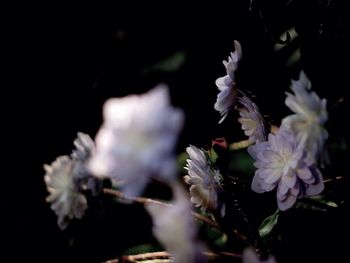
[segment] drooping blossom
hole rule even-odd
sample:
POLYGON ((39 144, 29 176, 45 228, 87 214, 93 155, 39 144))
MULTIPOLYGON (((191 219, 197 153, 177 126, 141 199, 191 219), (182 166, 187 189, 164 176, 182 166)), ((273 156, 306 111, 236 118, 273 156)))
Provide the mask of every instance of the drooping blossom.
POLYGON ((93 141, 89 135, 79 132, 78 137, 74 140, 74 144, 76 148, 72 153, 71 158, 75 161, 74 172, 74 181, 80 189, 85 190, 90 190, 95 196, 99 193, 102 187, 102 183, 100 179, 97 178, 92 175, 88 168, 88 162, 91 157, 95 152, 95 145, 93 141))
POLYGON ((291 88, 294 94, 288 93, 285 103, 295 114, 288 116, 282 120, 282 125, 288 128, 296 134, 296 138, 301 148, 303 148, 308 152, 308 157, 315 161, 320 155, 323 149, 324 143, 328 137, 328 133, 324 126, 324 125, 328 119, 328 115, 326 107, 326 99, 320 99, 316 93, 310 90, 311 86, 311 82, 303 71, 300 72, 299 80, 292 80, 291 88))
POLYGON ((60 156, 50 165, 43 165, 46 172, 44 179, 46 184, 49 195, 46 199, 46 201, 51 203, 51 207, 55 212, 58 218, 58 224, 61 229, 65 229, 68 225, 68 223, 71 219, 76 218, 81 219, 87 207, 87 201, 85 196, 81 194, 74 183, 74 173, 75 161, 71 160, 68 156, 60 156))
POLYGON ((277 187, 277 201, 279 209, 284 210, 288 209, 294 205, 298 197, 306 195, 315 195, 321 193, 324 187, 321 173, 314 162, 307 158, 305 151, 299 147, 297 142, 293 133, 281 127, 276 134, 269 134, 268 141, 257 144, 249 147, 248 151, 252 157, 256 160, 254 165, 257 169, 252 182, 252 190, 258 193, 267 192, 272 190, 277 187))
POLYGON ((193 217, 191 211, 191 204, 185 193, 180 187, 179 185, 175 185, 174 190, 174 202, 168 206, 164 206, 153 203, 149 203, 144 206, 153 219, 153 234, 157 239, 174 258, 174 262, 179 263, 185 262, 189 263, 202 262, 206 262, 201 253, 204 246, 197 239, 197 233, 198 231, 193 217))
POLYGON ((260 260, 258 255, 254 249, 250 247, 249 247, 245 249, 244 250, 242 256, 242 263, 276 263, 276 260, 274 256, 270 255, 269 256, 267 260, 260 260))
POLYGON ((227 115, 230 109, 232 108, 236 101, 239 93, 238 89, 236 85, 235 73, 238 67, 238 63, 242 56, 242 51, 240 43, 238 41, 234 41, 235 51, 231 53, 229 57, 228 56, 228 61, 222 61, 226 69, 226 75, 217 79, 215 83, 218 88, 220 92, 217 96, 217 99, 213 109, 219 111, 222 117, 219 122, 219 123, 223 122, 227 115))
POLYGON ((218 170, 211 167, 204 152, 196 147, 191 145, 185 149, 189 155, 189 159, 187 159, 187 164, 185 168, 188 172, 188 175, 184 176, 185 182, 190 185, 191 202, 197 207, 201 207, 205 210, 212 211, 222 207, 219 202, 219 193, 221 189, 222 176, 218 170))
POLYGON ((253 143, 258 143, 262 142, 266 140, 266 135, 264 123, 264 120, 258 108, 254 102, 250 98, 244 95, 238 99, 243 107, 239 107, 238 110, 241 117, 237 120, 241 123, 243 131, 244 129, 244 134, 249 137, 249 141, 253 143))
POLYGON ((123 98, 116 98, 110 99, 104 104, 103 111, 104 122, 97 135, 95 140, 96 144, 96 153, 92 158, 90 162, 90 168, 93 174, 97 176, 105 176, 111 178, 118 183, 124 193, 131 196, 140 194, 146 186, 151 177, 156 177, 161 180, 166 181, 171 181, 175 179, 176 165, 175 157, 173 152, 176 144, 178 135, 182 128, 184 119, 184 115, 182 111, 171 106, 168 88, 164 85, 159 85, 145 94, 139 95, 130 95, 123 98))

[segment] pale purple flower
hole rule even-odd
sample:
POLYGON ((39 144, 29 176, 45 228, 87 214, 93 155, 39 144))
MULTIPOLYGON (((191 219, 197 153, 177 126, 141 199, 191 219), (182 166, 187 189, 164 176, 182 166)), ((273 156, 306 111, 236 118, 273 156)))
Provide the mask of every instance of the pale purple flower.
POLYGON ((190 185, 191 202, 197 207, 201 207, 205 210, 212 211, 220 208, 219 197, 219 193, 221 189, 222 176, 218 170, 211 167, 204 152, 196 147, 192 145, 186 149, 190 159, 187 159, 187 164, 185 168, 188 172, 188 175, 184 176, 185 182, 190 185))
POLYGON ((242 56, 242 51, 240 43, 238 41, 234 41, 235 51, 228 56, 228 61, 222 61, 226 69, 226 75, 217 79, 215 83, 218 88, 220 92, 217 96, 217 99, 213 109, 219 111, 222 117, 219 122, 220 124, 225 119, 229 111, 233 106, 237 99, 238 92, 238 88, 236 86, 235 75, 238 65, 238 63, 242 56))
POLYGON ((250 247, 249 247, 245 249, 244 250, 242 254, 242 263, 276 263, 276 260, 274 256, 270 255, 269 256, 267 260, 260 260, 258 255, 254 249, 250 247))
POLYGON ((243 131, 244 129, 244 134, 249 137, 249 141, 253 143, 258 143, 262 142, 266 140, 266 135, 265 131, 264 120, 258 108, 254 102, 247 96, 244 95, 237 100, 244 106, 238 109, 239 113, 241 117, 237 120, 241 123, 243 131))
POLYGON ((285 129, 281 128, 275 135, 269 133, 268 141, 257 144, 249 147, 248 151, 252 157, 256 160, 254 165, 257 169, 252 182, 252 190, 258 193, 270 191, 277 187, 277 201, 279 209, 284 210, 288 209, 294 205, 297 199, 305 195, 315 195, 321 193, 324 187, 322 175, 315 163, 306 158, 306 152, 299 147, 295 139, 294 134, 285 129))
POLYGON ((176 144, 178 135, 183 127, 184 115, 182 111, 171 106, 168 88, 164 85, 160 85, 144 94, 140 95, 132 95, 122 98, 117 98, 109 99, 104 105, 103 112, 104 122, 97 135, 95 140, 96 144, 96 153, 92 158, 90 162, 90 168, 93 174, 97 176, 105 176, 113 179, 122 189, 125 194, 130 196, 139 195, 146 186, 152 176, 164 181, 171 181, 175 180, 176 167, 176 160, 173 152, 176 144))
POLYGON ((71 219, 76 218, 81 219, 87 207, 87 201, 85 196, 81 194, 74 183, 73 179, 74 175, 75 161, 71 160, 68 156, 60 156, 50 165, 43 165, 46 172, 44 179, 46 184, 49 195, 46 199, 46 201, 51 203, 51 207, 55 212, 58 218, 58 224, 61 229, 65 229, 71 219))
POLYGON ((328 133, 324 126, 324 125, 328 119, 328 115, 326 107, 326 99, 320 99, 316 93, 310 91, 311 83, 303 71, 300 72, 299 80, 296 81, 292 80, 291 88, 295 95, 286 92, 287 96, 285 103, 295 114, 288 116, 282 120, 282 125, 288 128, 296 134, 296 138, 300 146, 306 150, 310 159, 317 160, 317 158, 322 152, 325 140, 328 138, 328 133))
POLYGON ((197 233, 198 231, 193 216, 192 217, 191 204, 186 195, 179 185, 175 185, 174 190, 174 195, 175 199, 173 203, 168 206, 161 205, 154 203, 149 203, 144 206, 153 219, 153 234, 157 239, 174 258, 174 262, 178 263, 187 262, 185 263, 205 262, 201 252, 204 246, 197 239, 197 233))

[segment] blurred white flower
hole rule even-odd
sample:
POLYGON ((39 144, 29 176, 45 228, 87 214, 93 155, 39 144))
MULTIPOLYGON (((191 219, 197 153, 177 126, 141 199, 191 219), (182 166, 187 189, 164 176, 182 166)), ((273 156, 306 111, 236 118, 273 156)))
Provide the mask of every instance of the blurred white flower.
POLYGON ((249 98, 244 95, 237 100, 244 106, 239 108, 238 109, 239 113, 241 117, 237 120, 242 124, 242 129, 244 130, 244 134, 249 137, 249 141, 253 143, 258 143, 262 142, 266 140, 266 136, 264 124, 264 120, 258 108, 254 102, 249 98))
POLYGON ((69 220, 73 219, 74 217, 79 219, 83 217, 84 212, 87 208, 87 201, 84 195, 80 194, 76 188, 73 179, 74 170, 75 162, 67 156, 60 156, 50 165, 43 165, 46 172, 44 179, 46 184, 49 195, 46 199, 46 201, 51 203, 51 207, 55 212, 58 217, 58 224, 61 229, 65 229, 67 227, 69 220))
POLYGON ((238 67, 238 63, 242 56, 242 51, 240 43, 238 41, 234 41, 235 51, 228 56, 228 61, 223 61, 223 63, 226 68, 226 75, 217 79, 215 83, 218 88, 220 92, 217 96, 217 99, 213 109, 219 111, 222 117, 219 122, 220 124, 225 119, 229 111, 237 100, 238 90, 236 86, 235 77, 235 73, 238 67))
POLYGON ((210 166, 206 157, 203 151, 192 145, 186 149, 186 150, 189 155, 189 159, 187 159, 187 164, 185 168, 188 170, 188 175, 184 176, 185 182, 190 185, 191 202, 197 207, 201 207, 205 210, 213 211, 219 208, 219 203, 218 196, 221 189, 221 185, 222 177, 218 170, 214 169, 210 166))
POLYGON ((179 263, 187 262, 185 263, 205 262, 204 258, 201 253, 203 246, 197 239, 197 228, 191 212, 191 204, 186 195, 179 185, 175 185, 174 190, 174 195, 175 199, 173 203, 167 207, 152 203, 146 204, 145 207, 148 212, 151 216, 153 220, 153 234, 165 248, 174 258, 174 262, 179 263))
POLYGON ((321 193, 324 187, 323 181, 321 173, 314 163, 309 160, 306 156, 306 152, 297 145, 294 134, 284 129, 280 129, 275 135, 269 134, 267 142, 263 142, 249 147, 248 151, 252 157, 256 160, 254 165, 257 169, 252 182, 252 190, 258 193, 266 192, 273 190, 277 185, 277 201, 279 209, 284 210, 288 209, 294 205, 297 198, 306 195, 315 195, 321 193))
POLYGON ((270 255, 266 261, 264 260, 260 260, 259 257, 254 249, 250 247, 249 247, 245 249, 244 250, 242 256, 242 263, 276 263, 275 257, 271 255, 270 255))
POLYGON ((316 93, 310 91, 311 83, 303 71, 300 72, 299 80, 295 81, 292 80, 291 88, 295 95, 286 92, 287 96, 285 103, 295 114, 288 116, 282 120, 282 125, 293 131, 297 136, 296 138, 301 147, 307 151, 308 157, 315 161, 322 152, 325 140, 328 138, 328 133, 324 126, 325 123, 328 119, 328 115, 326 107, 326 99, 320 99, 316 93))
POLYGON ((103 110, 104 122, 96 137, 96 153, 92 158, 90 162, 90 167, 93 174, 97 176, 105 176, 111 178, 120 184, 124 193, 131 196, 138 195, 143 191, 151 177, 156 177, 161 180, 171 181, 175 179, 176 165, 175 157, 173 152, 176 144, 178 135, 182 129, 184 118, 183 112, 179 109, 174 108, 170 105, 170 101, 168 88, 164 85, 159 85, 145 94, 139 95, 132 95, 122 98, 117 98, 109 99, 105 104, 103 110))
POLYGON ((84 162, 88 160, 91 157, 95 150, 95 146, 93 141, 89 135, 81 132, 79 132, 77 137, 73 142, 76 148, 72 153, 72 158, 79 161, 84 162))

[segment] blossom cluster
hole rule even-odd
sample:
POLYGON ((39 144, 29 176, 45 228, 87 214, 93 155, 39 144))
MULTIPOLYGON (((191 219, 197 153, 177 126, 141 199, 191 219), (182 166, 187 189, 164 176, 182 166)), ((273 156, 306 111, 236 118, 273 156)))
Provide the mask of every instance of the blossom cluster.
MULTIPOLYGON (((177 140, 184 123, 184 111, 171 105, 169 88, 165 85, 159 85, 144 94, 127 96, 122 98, 112 98, 105 102, 103 109, 103 122, 93 141, 87 134, 78 133, 78 138, 73 142, 76 148, 70 156, 60 156, 50 165, 45 165, 45 181, 49 194, 47 200, 58 217, 58 224, 63 230, 73 218, 81 219, 88 208, 86 191, 95 196, 101 194, 102 178, 110 180, 113 189, 118 191, 116 196, 124 200, 143 202, 146 210, 153 219, 153 232, 158 241, 171 255, 173 262, 205 262, 210 254, 216 255, 199 237, 199 231, 195 218, 223 230, 223 237, 235 233, 226 214, 227 207, 237 206, 227 185, 231 183, 232 176, 216 162, 218 157, 213 148, 209 149, 201 148, 191 145, 186 149, 185 175, 178 181, 178 175, 176 150, 177 140), (173 194, 173 202, 167 203, 140 197, 145 191, 152 180, 168 185, 173 194)), ((238 121, 248 142, 247 151, 254 160, 255 173, 251 178, 251 188, 256 194, 276 190, 278 208, 283 211, 292 208, 300 197, 320 194, 324 190, 323 175, 318 167, 320 158, 324 153, 324 148, 328 133, 325 127, 328 117, 325 99, 321 99, 311 88, 311 83, 304 71, 300 72, 299 79, 291 82, 291 92, 286 93, 285 104, 293 113, 281 120, 281 127, 271 129, 257 106, 248 92, 240 89, 236 76, 242 56, 242 48, 239 42, 235 40, 234 45, 235 49, 224 63, 226 75, 217 79, 215 83, 219 91, 214 107, 220 114, 222 123, 231 111, 236 110, 238 121)), ((268 261, 261 261, 258 247, 242 250, 242 263, 277 262, 273 256, 266 257, 268 261)), ((228 144, 223 144, 224 149, 230 151, 228 144)))

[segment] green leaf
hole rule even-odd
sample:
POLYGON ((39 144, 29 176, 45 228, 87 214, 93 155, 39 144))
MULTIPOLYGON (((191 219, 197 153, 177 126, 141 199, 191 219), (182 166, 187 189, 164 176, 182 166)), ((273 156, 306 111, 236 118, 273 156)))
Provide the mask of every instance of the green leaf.
POLYGON ((187 163, 187 159, 189 159, 189 156, 185 150, 184 152, 180 153, 177 157, 177 166, 180 174, 184 174, 185 172, 184 166, 185 167, 187 163))
POLYGON ((243 150, 239 150, 237 151, 231 152, 230 161, 230 168, 229 166, 230 171, 236 171, 241 172, 245 174, 253 174, 255 170, 254 164, 253 166, 254 161, 252 158, 244 148, 243 150))
POLYGON ((269 235, 275 226, 277 224, 280 213, 280 211, 281 210, 277 209, 274 214, 271 215, 264 219, 264 220, 260 226, 259 229, 259 233, 262 239, 266 238, 269 235))
POLYGON ((305 197, 299 201, 297 203, 295 207, 295 208, 299 209, 303 209, 315 211, 326 212, 331 209, 337 208, 338 206, 334 201, 327 199, 327 197, 323 195, 318 195, 314 196, 309 196, 305 197))
POLYGON ((143 253, 159 251, 160 248, 154 245, 150 244, 143 244, 129 248, 122 253, 124 255, 134 255, 143 253))
POLYGON ((207 153, 207 157, 213 165, 215 164, 219 156, 218 155, 212 147, 209 151, 205 151, 203 152, 207 153))
POLYGON ((178 51, 167 58, 155 64, 149 66, 145 68, 142 72, 144 74, 152 72, 161 72, 168 73, 176 71, 184 64, 186 60, 186 56, 184 52, 182 51, 178 51))

